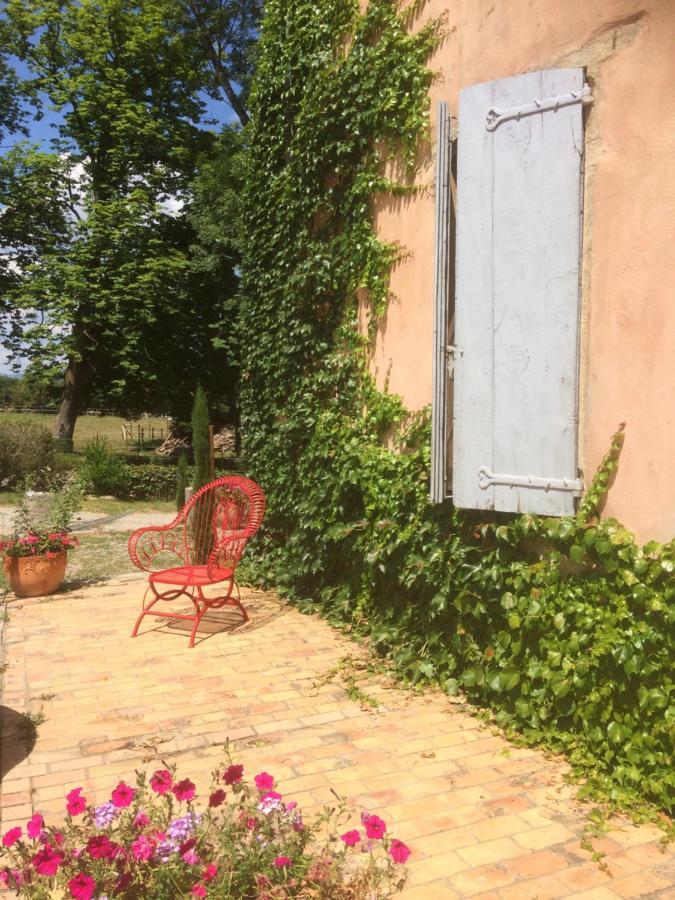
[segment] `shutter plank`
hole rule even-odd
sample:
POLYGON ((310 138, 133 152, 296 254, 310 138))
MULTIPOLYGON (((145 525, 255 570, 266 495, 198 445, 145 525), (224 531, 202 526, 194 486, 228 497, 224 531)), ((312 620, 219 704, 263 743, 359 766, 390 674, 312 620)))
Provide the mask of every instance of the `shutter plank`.
POLYGON ((492 216, 485 214, 492 207, 492 136, 485 128, 485 112, 493 103, 493 83, 485 83, 460 92, 457 173, 455 344, 457 348, 454 371, 453 436, 453 503, 460 508, 492 509, 494 505, 494 489, 480 490, 477 478, 478 465, 486 465, 492 469, 493 371, 492 336, 493 326, 492 283, 492 216))

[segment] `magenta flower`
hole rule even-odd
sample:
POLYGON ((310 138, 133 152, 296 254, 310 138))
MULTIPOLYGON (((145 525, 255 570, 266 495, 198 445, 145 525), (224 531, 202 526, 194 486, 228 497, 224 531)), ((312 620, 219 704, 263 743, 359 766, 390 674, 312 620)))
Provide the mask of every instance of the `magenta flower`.
POLYGON ((35 839, 39 837, 42 831, 44 823, 43 817, 39 813, 35 813, 28 822, 26 828, 27 834, 31 839, 35 839))
POLYGON ((220 806, 225 801, 226 797, 226 792, 221 789, 215 791, 210 795, 209 800, 209 808, 216 808, 220 806))
POLYGON ((153 790, 160 795, 164 794, 172 788, 173 784, 173 780, 171 774, 167 769, 156 771, 150 779, 150 785, 153 790))
POLYGON ((411 854, 410 850, 404 843, 397 839, 394 839, 391 844, 389 851, 390 855, 395 863, 403 864, 407 861, 411 854))
POLYGON ((93 878, 83 873, 79 873, 68 881, 68 885, 71 896, 77 900, 91 900, 96 888, 96 883, 93 878))
POLYGON ((217 866, 212 863, 207 865, 204 869, 202 873, 202 879, 204 882, 208 882, 212 880, 216 877, 217 871, 217 866))
POLYGON ((272 790, 275 784, 273 776, 272 776, 266 772, 260 772, 254 779, 256 786, 260 792, 264 792, 272 790))
POLYGON ((116 854, 118 848, 116 844, 110 841, 106 834, 91 836, 86 844, 86 849, 90 856, 95 859, 112 859, 116 854))
POLYGON ((277 868, 286 868, 292 866, 292 861, 289 857, 285 856, 277 856, 273 861, 273 866, 277 868))
POLYGON ((244 769, 243 765, 237 764, 233 764, 228 767, 223 776, 223 779, 227 785, 232 785, 242 782, 243 774, 244 769))
POLYGON ((200 858, 196 852, 192 849, 191 849, 181 855, 182 860, 189 865, 196 865, 200 862, 200 858))
POLYGON ((69 815, 74 816, 82 814, 86 809, 86 798, 82 797, 81 794, 83 789, 81 786, 70 791, 66 796, 67 804, 67 811, 69 815))
POLYGON ((133 821, 133 825, 137 828, 142 828, 146 825, 150 823, 150 819, 144 810, 139 810, 133 821))
POLYGON ((32 863, 37 872, 41 875, 46 876, 52 876, 56 874, 64 859, 62 855, 56 852, 52 845, 46 844, 32 859, 32 863))
POLYGON ((155 846, 153 842, 149 840, 146 836, 142 835, 131 844, 131 849, 135 859, 141 861, 146 861, 150 859, 154 852, 155 846))
POLYGON ((207 891, 203 884, 199 883, 193 887, 191 891, 191 895, 197 897, 202 898, 206 897, 207 891))
POLYGON ((130 787, 121 781, 113 791, 111 796, 111 800, 114 806, 118 808, 128 807, 131 803, 135 795, 135 790, 130 787))
POLYGON ((384 835, 386 831, 386 824, 382 819, 375 815, 368 815, 363 822, 366 832, 367 837, 371 839, 381 839, 384 835))
POLYGON ((19 827, 15 827, 8 830, 3 837, 2 842, 5 847, 9 847, 21 839, 22 833, 22 829, 19 827))
POLYGON ((353 829, 341 835, 341 839, 348 847, 355 846, 361 840, 361 836, 359 831, 357 829, 353 829))
POLYGON ((180 801, 189 801, 193 799, 195 795, 195 785, 190 780, 186 778, 174 785, 173 790, 174 796, 180 801))

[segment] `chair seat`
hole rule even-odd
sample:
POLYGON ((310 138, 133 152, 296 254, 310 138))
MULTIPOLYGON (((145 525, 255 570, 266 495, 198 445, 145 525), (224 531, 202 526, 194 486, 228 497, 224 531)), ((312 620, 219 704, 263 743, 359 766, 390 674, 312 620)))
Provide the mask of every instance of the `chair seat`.
POLYGON ((186 586, 201 586, 221 582, 229 579, 233 573, 232 569, 215 568, 209 577, 207 565, 189 565, 170 568, 150 574, 150 583, 170 584, 186 586))

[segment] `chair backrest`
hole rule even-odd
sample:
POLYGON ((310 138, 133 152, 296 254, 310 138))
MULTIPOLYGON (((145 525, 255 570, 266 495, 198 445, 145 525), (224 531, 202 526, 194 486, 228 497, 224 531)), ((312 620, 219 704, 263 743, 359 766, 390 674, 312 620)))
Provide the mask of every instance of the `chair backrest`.
POLYGON ((185 505, 181 513, 185 530, 185 544, 191 564, 207 564, 210 576, 217 569, 234 569, 248 540, 256 533, 262 521, 266 503, 264 492, 254 481, 243 476, 234 475, 222 477, 206 485, 196 492, 185 505))

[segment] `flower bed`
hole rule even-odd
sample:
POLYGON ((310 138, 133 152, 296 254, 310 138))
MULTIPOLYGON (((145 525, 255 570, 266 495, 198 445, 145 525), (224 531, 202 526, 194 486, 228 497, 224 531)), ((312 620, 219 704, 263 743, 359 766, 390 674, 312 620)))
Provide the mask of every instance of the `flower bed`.
POLYGON ((327 809, 311 823, 305 822, 296 803, 286 801, 276 789, 275 779, 264 771, 255 776, 253 785, 245 784, 242 765, 230 764, 214 771, 207 807, 200 812, 195 807, 196 786, 187 777, 178 781, 174 768, 159 769, 147 781, 144 773, 137 773, 135 787, 120 781, 108 801, 97 807, 89 804, 80 787, 66 795, 66 820, 62 827, 46 826, 41 813, 35 813, 24 828, 14 827, 4 834, 0 851, 0 884, 13 888, 19 897, 44 898, 57 895, 85 900, 198 897, 278 899, 285 898, 323 898, 332 900, 383 897, 403 887, 409 850, 401 841, 389 838, 385 822, 378 816, 362 813, 361 828, 339 832, 349 816, 343 803, 327 809))

